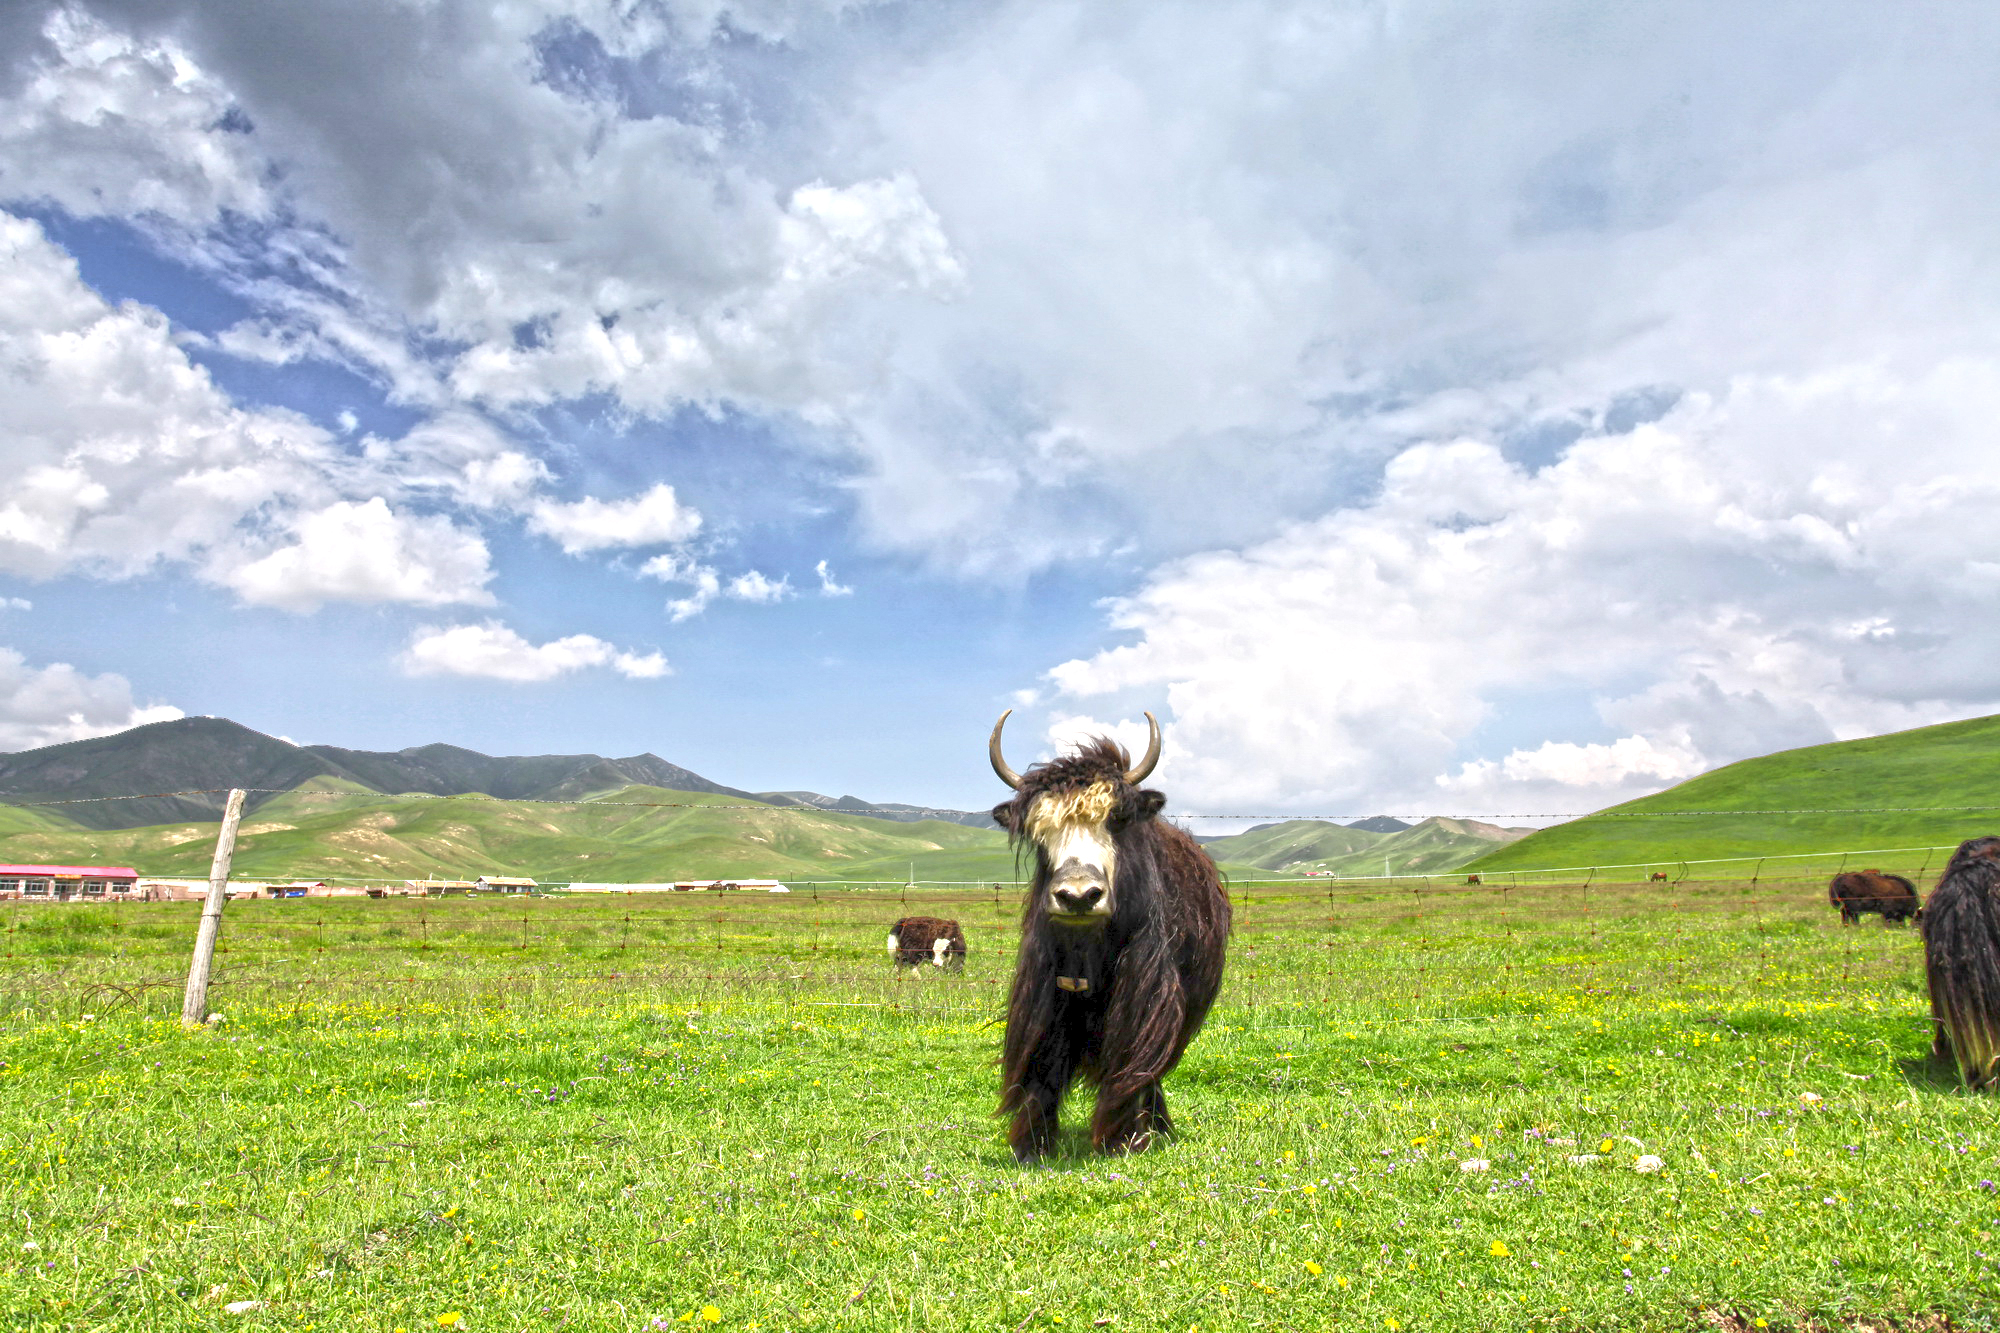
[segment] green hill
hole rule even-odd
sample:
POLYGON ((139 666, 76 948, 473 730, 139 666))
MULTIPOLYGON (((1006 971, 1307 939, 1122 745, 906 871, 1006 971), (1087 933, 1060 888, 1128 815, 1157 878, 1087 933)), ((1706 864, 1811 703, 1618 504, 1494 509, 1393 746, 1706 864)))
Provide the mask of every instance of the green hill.
POLYGON ((1456 868, 1486 853, 1493 845, 1523 836, 1527 830, 1501 828, 1476 821, 1433 817, 1395 832, 1377 832, 1315 820, 1293 820, 1265 826, 1208 843, 1207 850, 1216 858, 1255 868, 1249 873, 1296 875, 1314 870, 1352 876, 1440 873, 1456 868))
POLYGON ((1660 793, 1532 834, 1465 867, 1477 871, 1615 865, 1767 857, 1801 853, 1946 845, 2000 829, 2000 810, 1926 810, 1921 807, 2000 806, 2000 715, 1788 751, 1727 765, 1660 793))
MULTIPOLYGON (((797 807, 776 807, 732 795, 632 786, 580 804, 505 802, 464 795, 412 800, 384 796, 339 778, 318 777, 268 802, 243 822, 233 872, 243 878, 301 877, 385 880, 424 876, 471 877, 486 872, 524 874, 551 881, 649 882, 685 878, 903 878, 914 861, 920 877, 1012 880, 1014 860, 1002 834, 937 820, 899 822, 797 807)), ((91 829, 35 811, 0 808, 0 860, 131 865, 151 875, 197 877, 207 873, 217 826, 198 822, 120 829, 91 829)))

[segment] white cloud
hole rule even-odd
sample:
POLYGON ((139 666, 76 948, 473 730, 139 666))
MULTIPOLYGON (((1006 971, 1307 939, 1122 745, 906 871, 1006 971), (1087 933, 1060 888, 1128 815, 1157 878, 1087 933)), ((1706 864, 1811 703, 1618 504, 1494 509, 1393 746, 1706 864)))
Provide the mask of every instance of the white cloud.
POLYGON ((673 487, 663 483, 627 500, 607 501, 589 497, 571 504, 543 499, 529 509, 529 528, 557 541, 565 553, 573 555, 600 549, 678 543, 693 537, 702 526, 701 514, 678 501, 673 487))
POLYGON ((175 719, 185 715, 176 707, 158 704, 141 706, 134 701, 129 681, 115 673, 89 677, 68 664, 58 663, 39 668, 30 667, 20 652, 0 647, 0 751, 12 752, 117 732, 148 723, 175 719))
POLYGON ((137 39, 92 17, 80 7, 53 8, 42 31, 44 60, 30 69, 11 97, 0 101, 0 198, 49 200, 75 215, 158 215, 184 223, 205 223, 226 209, 254 216, 269 210, 262 157, 243 128, 230 120, 235 99, 171 42, 137 39))
POLYGON ((690 590, 687 596, 670 601, 667 606, 671 622, 678 623, 701 613, 719 596, 753 603, 770 604, 795 596, 787 577, 773 580, 759 571, 751 570, 726 580, 713 568, 682 554, 666 553, 646 561, 638 570, 642 575, 665 582, 685 584, 690 590))
POLYGON ((827 560, 821 559, 815 566, 815 572, 820 582, 820 595, 827 597, 843 597, 851 595, 854 590, 852 586, 838 583, 832 574, 827 560))
POLYGON ((297 518, 291 529, 296 541, 260 558, 216 570, 211 576, 235 590, 245 602, 310 612, 326 601, 397 602, 431 606, 458 603, 489 604, 494 600, 484 586, 492 577, 484 542, 440 516, 419 517, 396 513, 379 496, 364 502, 341 501, 297 518))
POLYGON ((446 675, 538 683, 589 668, 607 667, 631 679, 657 679, 672 673, 665 657, 657 652, 641 654, 618 649, 606 641, 587 634, 572 635, 535 645, 501 623, 490 621, 483 624, 422 628, 414 635, 402 658, 403 669, 410 675, 446 675))
POLYGON ((772 580, 760 572, 751 570, 730 580, 726 588, 727 595, 734 599, 755 603, 769 604, 788 599, 794 595, 787 578, 772 580))
POLYGON ((1055 667, 1049 679, 1068 698, 1107 696, 1171 702, 1178 796, 1211 809, 1423 810, 1446 796, 1460 811, 1572 812, 1656 789, 1715 764, 1776 749, 2000 710, 2000 530, 1981 519, 2000 499, 1985 463, 2000 405, 2000 378, 1967 361, 1907 380, 1866 365, 1804 378, 1743 378, 1724 396, 1693 395, 1657 423, 1577 442, 1560 461, 1533 473, 1478 441, 1414 447, 1391 462, 1379 497, 1240 551, 1215 551, 1170 564, 1113 607, 1112 625, 1136 641, 1055 667), (1520 698, 1573 699, 1599 720, 1557 725, 1599 732, 1468 754, 1503 706, 1532 716, 1520 698), (1838 458, 1823 452, 1830 437, 1845 441, 1838 458))
POLYGON ((33 604, 30 600, 17 597, 0 597, 0 610, 12 610, 23 611, 32 610, 33 604))
POLYGON ((185 355, 159 312, 132 303, 112 308, 82 284, 74 264, 29 221, 0 213, 0 389, 8 403, 0 435, 0 570, 36 578, 75 571, 122 577, 229 542, 239 524, 265 506, 290 499, 328 496, 328 471, 335 465, 325 433, 287 412, 247 412, 234 406, 185 355))

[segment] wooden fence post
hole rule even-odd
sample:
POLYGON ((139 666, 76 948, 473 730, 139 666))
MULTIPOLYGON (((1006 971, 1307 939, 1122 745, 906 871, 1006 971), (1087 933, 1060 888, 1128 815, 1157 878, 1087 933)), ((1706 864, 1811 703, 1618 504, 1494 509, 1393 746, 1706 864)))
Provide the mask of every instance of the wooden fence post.
POLYGON ((229 794, 211 866, 208 896, 202 913, 184 995, 182 1023, 184 1029, 196 1029, 204 1024, 213 953, 225 904, 231 863, 246 794, 243 789, 232 789, 229 794))

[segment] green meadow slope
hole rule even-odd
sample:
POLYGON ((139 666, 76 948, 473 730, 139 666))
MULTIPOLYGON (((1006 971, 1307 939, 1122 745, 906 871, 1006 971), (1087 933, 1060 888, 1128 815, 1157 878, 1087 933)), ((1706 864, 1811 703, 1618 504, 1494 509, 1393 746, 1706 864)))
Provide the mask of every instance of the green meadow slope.
POLYGON ((1298 875, 1312 870, 1347 876, 1437 873, 1453 869, 1526 832, 1468 820, 1434 817, 1394 833, 1374 832, 1317 820, 1290 820, 1207 843, 1207 850, 1218 859, 1252 868, 1252 875, 1298 875))
POLYGON ((1767 857, 1801 853, 1946 845, 2000 829, 2000 715, 1874 737, 1797 749, 1730 764, 1657 794, 1535 833, 1470 863, 1468 870, 1514 870, 1767 857), (1920 807, 1992 806, 1983 810, 1925 810, 1920 807))
MULTIPOLYGON (((409 800, 384 796, 339 779, 318 778, 265 804, 244 822, 233 868, 243 878, 320 877, 352 880, 509 873, 556 881, 650 882, 683 878, 903 878, 914 868, 919 878, 1011 880, 1015 862, 1002 833, 940 821, 898 822, 797 807, 778 807, 727 795, 632 785, 582 803, 504 802, 461 796, 409 800)), ((154 876, 201 876, 207 872, 217 825, 194 822, 112 830, 88 829, 42 811, 0 807, 0 858, 17 863, 51 862, 131 865, 154 876)))

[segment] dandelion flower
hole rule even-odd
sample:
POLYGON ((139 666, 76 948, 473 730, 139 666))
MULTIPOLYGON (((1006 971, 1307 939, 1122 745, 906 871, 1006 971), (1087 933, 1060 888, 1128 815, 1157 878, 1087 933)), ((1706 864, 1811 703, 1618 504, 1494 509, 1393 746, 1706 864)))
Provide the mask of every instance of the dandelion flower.
POLYGON ((1322 1265, 1315 1261, 1311 1260, 1307 1260, 1304 1264, 1306 1271, 1310 1274, 1316 1276, 1320 1275, 1323 1271, 1322 1265))
POLYGON ((1614 1150, 1615 1144, 1613 1139, 1606 1138, 1601 1141, 1598 1150, 1599 1154, 1609 1154, 1614 1150))
POLYGON ((1633 1164, 1633 1170, 1642 1173, 1653 1173, 1661 1171, 1665 1165, 1663 1159, 1656 1155, 1646 1154, 1638 1157, 1633 1164))
POLYGON ((1399 1322, 1392 1317, 1385 1317, 1384 1322, 1385 1326, 1393 1333, 1401 1328, 1399 1322))
POLYGON ((1490 1244, 1489 1253, 1492 1257, 1501 1258, 1511 1257, 1511 1253, 1505 1243, 1496 1239, 1490 1244))
POLYGON ((722 1314, 718 1307, 711 1304, 703 1307, 699 1313, 699 1317, 702 1321, 710 1323, 719 1323, 722 1318, 722 1314))
POLYGON ((449 1328, 458 1326, 462 1321, 462 1314, 458 1312, 450 1312, 438 1315, 436 1321, 439 1326, 449 1328))
POLYGON ((1335 1281, 1338 1287, 1345 1289, 1350 1285, 1350 1280, 1345 1275, 1336 1277, 1335 1281))
POLYGON ((1470 1145, 1476 1149, 1483 1147, 1483 1141, 1481 1135, 1475 1134, 1470 1137, 1470 1145))
POLYGON ((863 1209, 856 1207, 852 1212, 852 1217, 854 1221, 858 1223, 864 1221, 866 1217, 866 1213, 863 1209))
POLYGON ((1482 1173, 1490 1170, 1490 1163, 1487 1159, 1477 1158, 1460 1161, 1459 1168, 1463 1173, 1482 1173))
POLYGON ((1791 1158, 1796 1156, 1796 1149, 1792 1147, 1786 1147, 1783 1151, 1783 1156, 1787 1158, 1791 1158))

